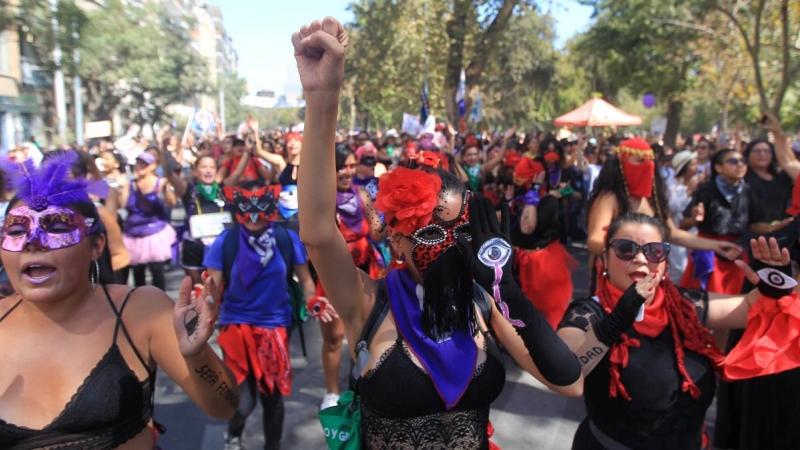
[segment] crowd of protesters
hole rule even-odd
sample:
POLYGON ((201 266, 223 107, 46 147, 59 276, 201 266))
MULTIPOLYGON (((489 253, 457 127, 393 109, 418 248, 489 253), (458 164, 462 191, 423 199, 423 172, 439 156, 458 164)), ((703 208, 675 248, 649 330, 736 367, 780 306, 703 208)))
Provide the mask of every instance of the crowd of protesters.
MULTIPOLYGON (((121 364, 135 356, 144 367, 123 375, 152 390, 153 364, 144 359, 183 356, 203 382, 181 384, 208 413, 229 419, 225 437, 226 450, 240 449, 246 420, 258 403, 262 404, 265 448, 278 449, 283 432, 284 398, 291 395, 290 332, 309 314, 320 320, 325 393, 319 409, 335 406, 340 397, 339 365, 344 337, 354 345, 374 308, 390 308, 391 314, 376 324, 384 333, 369 345, 372 358, 360 368, 365 444, 368 448, 414 448, 408 430, 426 430, 419 448, 489 448, 489 406, 501 391, 506 376, 498 346, 554 392, 586 398, 587 416, 575 435, 573 449, 707 448, 702 422, 716 390, 715 371, 723 374, 714 443, 720 448, 767 449, 795 448, 800 436, 796 427, 775 425, 800 418, 798 354, 765 369, 743 355, 753 349, 763 357, 777 355, 756 345, 760 338, 751 322, 767 313, 766 301, 789 302, 789 293, 764 287, 760 269, 784 265, 787 277, 797 273, 800 158, 775 117, 764 114, 764 138, 692 136, 667 146, 657 137, 616 131, 554 130, 457 131, 451 124, 430 117, 415 135, 389 130, 336 131, 336 118, 326 113, 342 80, 327 66, 316 72, 301 64, 301 78, 309 99, 305 132, 265 130, 249 116, 235 133, 195 136, 163 127, 152 140, 134 135, 48 153, 28 142, 10 150, 0 186, 0 212, 10 208, 3 231, 4 293, 17 302, 0 302, 0 329, 19 330, 27 324, 23 315, 11 315, 26 295, 36 299, 36 290, 13 277, 20 274, 41 285, 67 263, 54 261, 32 268, 11 258, 31 246, 57 252, 66 247, 35 233, 60 233, 46 226, 33 181, 19 175, 69 162, 69 175, 61 174, 59 187, 81 179, 80 202, 50 203, 102 224, 102 230, 70 221, 70 231, 92 243, 70 250, 78 259, 92 257, 87 281, 75 286, 94 305, 108 303, 115 319, 111 352, 118 352, 117 331, 122 328, 127 341, 121 364), (165 274, 174 264, 187 274, 174 314, 176 336, 158 338, 167 351, 140 352, 149 332, 141 296, 107 284, 166 287, 165 274), (592 299, 573 299, 572 275, 578 254, 588 254, 592 299), (199 320, 216 322, 225 367, 203 349, 213 330, 203 329, 200 341, 194 338, 199 320), (223 403, 202 389, 222 379, 239 397, 223 403), (122 323, 122 310, 130 299, 130 322, 133 338, 122 323), (101 195, 86 187, 102 180, 109 188, 101 195), (102 274, 105 296, 92 294, 102 274), (481 298, 494 298, 479 316, 481 298)), ((0 397, 0 447, 71 442, 25 434, 48 423, 46 411, 26 416, 5 413, 11 406, 0 397)), ((294 41, 298 61, 314 67, 322 49, 343 65, 346 42, 317 23, 303 29, 294 41)), ((141 427, 151 427, 152 405, 142 405, 147 419, 109 425, 111 431, 128 425, 127 438, 148 441, 141 427)), ((187 368, 166 363, 171 376, 182 377, 187 368)), ((0 393, 16 388, 0 374, 0 393)), ((124 445, 125 439, 103 436, 107 445, 124 445)), ((44 194, 55 200, 60 194, 49 184, 44 194)), ((796 332, 782 337, 796 347, 796 332)), ((170 317, 159 299, 159 317, 170 317)))

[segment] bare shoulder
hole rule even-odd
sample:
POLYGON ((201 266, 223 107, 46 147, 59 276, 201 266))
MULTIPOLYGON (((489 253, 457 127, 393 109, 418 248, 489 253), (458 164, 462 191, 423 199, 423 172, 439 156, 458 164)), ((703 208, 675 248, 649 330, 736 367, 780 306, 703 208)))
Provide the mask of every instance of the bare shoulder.
POLYGON ((130 318, 134 320, 145 320, 152 319, 164 313, 171 314, 174 303, 167 294, 157 288, 150 286, 145 286, 134 288, 124 285, 107 285, 108 292, 118 311, 125 303, 123 314, 126 321, 130 318))
POLYGON ((21 298, 18 294, 15 293, 7 297, 0 298, 0 317, 2 317, 18 304, 21 298))

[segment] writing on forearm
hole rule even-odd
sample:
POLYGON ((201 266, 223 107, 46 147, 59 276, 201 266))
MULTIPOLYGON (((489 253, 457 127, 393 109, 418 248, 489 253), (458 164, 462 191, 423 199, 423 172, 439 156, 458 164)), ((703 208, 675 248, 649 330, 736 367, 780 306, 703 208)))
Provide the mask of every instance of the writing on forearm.
POLYGON ((583 354, 578 356, 582 366, 590 363, 596 358, 600 359, 605 354, 605 350, 598 346, 594 346, 583 354))
POLYGON ((204 365, 194 371, 202 381, 204 381, 209 387, 214 388, 215 392, 231 405, 231 406, 236 407, 239 401, 238 390, 235 386, 230 386, 224 381, 220 381, 220 377, 224 374, 222 372, 218 372, 207 365, 204 365))
POLYGON ((608 353, 609 348, 599 341, 590 329, 587 333, 586 339, 581 346, 574 351, 575 356, 577 357, 580 363, 582 372, 586 377, 608 353))
POLYGON ((237 406, 239 401, 238 391, 235 387, 231 388, 223 380, 218 388, 217 386, 216 392, 221 396, 232 406, 237 406))
POLYGON ((206 382, 210 386, 215 386, 219 380, 221 372, 217 372, 212 369, 207 365, 203 365, 201 368, 195 369, 195 373, 197 373, 201 379, 206 382))

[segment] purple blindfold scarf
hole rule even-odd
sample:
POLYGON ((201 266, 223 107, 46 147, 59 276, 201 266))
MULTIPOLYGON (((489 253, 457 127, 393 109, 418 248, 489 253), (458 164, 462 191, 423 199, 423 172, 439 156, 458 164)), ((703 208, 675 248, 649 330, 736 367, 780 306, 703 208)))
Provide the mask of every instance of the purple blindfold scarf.
POLYGON ((361 234, 364 226, 364 209, 357 186, 353 186, 349 191, 343 192, 337 191, 337 212, 342 223, 348 228, 357 234, 361 234))
POLYGON ((438 343, 427 337, 421 328, 423 311, 417 293, 417 284, 406 270, 391 270, 386 277, 389 299, 397 329, 413 353, 419 360, 432 380, 437 392, 448 410, 452 409, 459 401, 468 387, 476 366, 478 353, 476 345, 468 330, 459 330, 453 333, 448 340, 438 343))
POLYGON ((240 281, 246 293, 269 262, 274 253, 275 242, 273 224, 274 223, 270 223, 267 229, 263 232, 261 236, 253 236, 248 233, 244 226, 239 225, 239 248, 236 257, 237 265, 240 281))

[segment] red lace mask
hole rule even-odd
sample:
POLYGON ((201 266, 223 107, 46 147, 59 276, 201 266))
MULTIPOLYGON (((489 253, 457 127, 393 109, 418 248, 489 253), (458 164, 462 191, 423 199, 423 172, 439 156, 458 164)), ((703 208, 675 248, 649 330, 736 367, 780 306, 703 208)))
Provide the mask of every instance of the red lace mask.
POLYGON ((270 221, 276 220, 278 211, 277 207, 281 189, 279 185, 273 186, 265 186, 255 191, 244 190, 238 187, 225 187, 223 191, 225 198, 232 203, 232 209, 238 222, 245 224, 248 220, 255 224, 259 219, 270 221))
POLYGON ((412 260, 420 275, 424 275, 425 272, 436 259, 450 248, 457 245, 456 236, 460 232, 469 239, 470 228, 469 213, 467 206, 470 194, 471 193, 464 191, 462 203, 459 214, 455 219, 448 221, 443 220, 434 209, 432 220, 430 224, 417 230, 406 239, 413 243, 412 252, 412 260))

